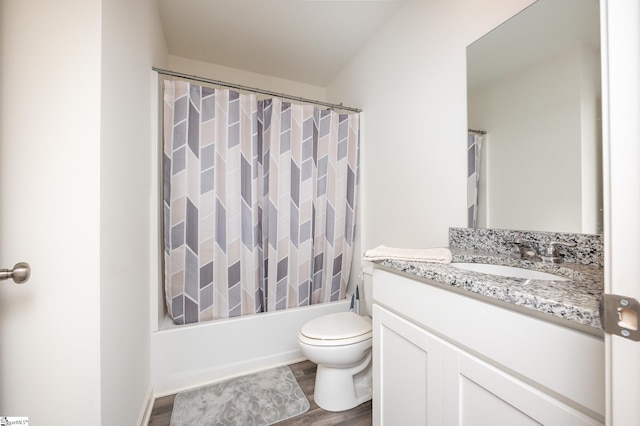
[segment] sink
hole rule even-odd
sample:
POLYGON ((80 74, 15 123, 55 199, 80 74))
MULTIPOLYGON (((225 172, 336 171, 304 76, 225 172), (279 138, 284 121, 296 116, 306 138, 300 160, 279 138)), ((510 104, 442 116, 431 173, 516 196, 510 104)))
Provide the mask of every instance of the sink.
POLYGON ((506 277, 539 280, 562 281, 569 281, 569 279, 554 274, 538 271, 509 266, 478 263, 450 263, 451 266, 459 269, 493 275, 506 277))

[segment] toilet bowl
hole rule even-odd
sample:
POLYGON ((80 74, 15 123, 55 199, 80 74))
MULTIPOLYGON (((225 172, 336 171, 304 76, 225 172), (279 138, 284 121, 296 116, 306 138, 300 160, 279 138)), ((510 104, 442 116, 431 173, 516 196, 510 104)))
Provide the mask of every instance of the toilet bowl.
MULTIPOLYGON (((372 370, 371 366, 372 330, 371 318, 351 311, 325 315, 314 319, 303 325, 298 335, 298 341, 302 354, 309 360, 318 364, 314 392, 314 400, 320 408, 329 411, 344 411, 355 407, 371 399, 372 395, 372 370)), ((367 312, 371 312, 371 278, 371 272, 363 270, 364 282, 364 296, 367 312)))
POLYGON ((358 315, 353 312, 343 312, 323 316, 310 321, 303 326, 298 335, 298 341, 302 354, 308 359, 318 365, 314 393, 314 399, 318 406, 328 411, 341 411, 350 409, 371 399, 371 389, 372 385, 371 368, 372 331, 370 318, 358 315))

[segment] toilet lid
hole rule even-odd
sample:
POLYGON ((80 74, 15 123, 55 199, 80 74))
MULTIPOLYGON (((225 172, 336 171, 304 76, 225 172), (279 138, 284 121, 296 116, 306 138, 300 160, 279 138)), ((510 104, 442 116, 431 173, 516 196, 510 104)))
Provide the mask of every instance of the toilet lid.
POLYGON ((329 340, 348 339, 372 332, 371 318, 358 315, 353 312, 341 312, 323 316, 310 321, 303 325, 300 332, 303 336, 313 339, 329 340))

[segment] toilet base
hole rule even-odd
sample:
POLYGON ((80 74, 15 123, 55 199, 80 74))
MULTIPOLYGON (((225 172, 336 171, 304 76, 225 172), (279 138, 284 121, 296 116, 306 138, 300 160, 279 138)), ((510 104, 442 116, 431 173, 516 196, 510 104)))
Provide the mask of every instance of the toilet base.
POLYGON ((335 368, 319 365, 317 369, 314 393, 314 399, 318 406, 323 409, 329 411, 336 412, 348 410, 372 399, 372 385, 371 350, 369 353, 361 363, 351 368, 335 368))

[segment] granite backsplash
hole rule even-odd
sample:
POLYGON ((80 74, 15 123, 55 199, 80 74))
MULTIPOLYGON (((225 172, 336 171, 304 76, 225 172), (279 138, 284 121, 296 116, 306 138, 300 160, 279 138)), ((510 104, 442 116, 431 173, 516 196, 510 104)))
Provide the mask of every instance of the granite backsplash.
POLYGON ((602 267, 604 266, 604 257, 603 252, 604 244, 603 235, 597 234, 585 234, 550 232, 526 231, 480 228, 458 228, 450 227, 449 232, 449 241, 450 249, 454 252, 476 251, 490 254, 514 257, 519 257, 519 251, 516 245, 509 242, 518 239, 531 241, 537 244, 557 241, 576 244, 574 248, 563 246, 559 250, 565 262, 602 267))

